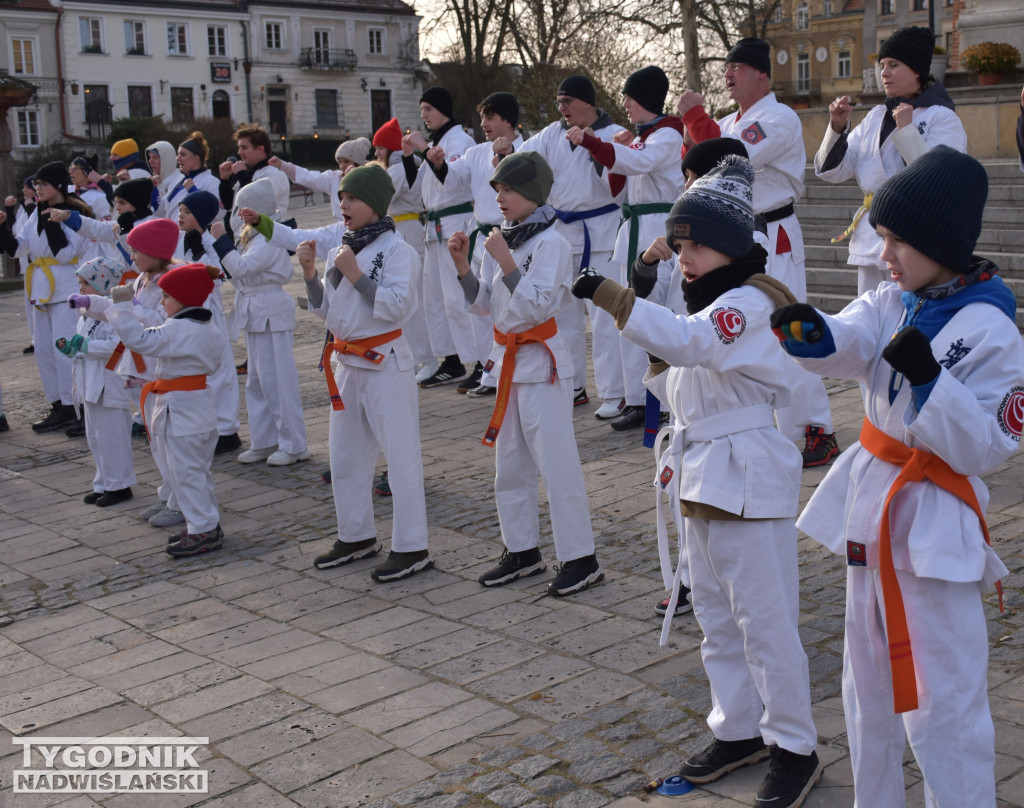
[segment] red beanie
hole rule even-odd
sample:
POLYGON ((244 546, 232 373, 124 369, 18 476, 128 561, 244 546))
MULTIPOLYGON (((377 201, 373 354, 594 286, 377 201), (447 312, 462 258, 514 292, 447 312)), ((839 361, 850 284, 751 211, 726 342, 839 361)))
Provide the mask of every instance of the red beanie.
POLYGON ((169 219, 160 218, 150 220, 135 226, 126 237, 129 246, 141 253, 160 259, 171 260, 178 245, 180 233, 177 223, 169 219))
POLYGON ((201 307, 214 289, 214 283, 204 263, 194 263, 175 267, 159 277, 157 283, 163 291, 186 307, 201 307))
POLYGON ((380 146, 387 149, 392 152, 401 151, 403 134, 397 118, 392 118, 375 132, 372 142, 373 147, 380 146))

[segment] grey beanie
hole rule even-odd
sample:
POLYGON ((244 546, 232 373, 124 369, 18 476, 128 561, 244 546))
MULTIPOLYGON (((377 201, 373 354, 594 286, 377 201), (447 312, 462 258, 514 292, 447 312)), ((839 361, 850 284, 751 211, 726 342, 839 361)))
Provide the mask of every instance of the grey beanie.
POLYGON ((335 160, 344 159, 361 166, 367 162, 371 146, 370 142, 367 138, 361 137, 355 139, 346 141, 339 145, 335 153, 335 160))
POLYGON ((269 178, 262 178, 246 185, 236 194, 234 208, 236 212, 242 208, 250 208, 261 214, 272 218, 277 212, 277 203, 273 183, 269 178))

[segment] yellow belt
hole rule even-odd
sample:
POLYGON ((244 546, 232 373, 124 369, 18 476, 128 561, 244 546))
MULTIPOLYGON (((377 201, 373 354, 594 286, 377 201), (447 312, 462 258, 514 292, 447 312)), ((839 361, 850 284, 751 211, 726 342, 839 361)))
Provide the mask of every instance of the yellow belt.
POLYGON ((873 192, 865 194, 862 205, 855 214, 851 223, 844 232, 840 235, 831 239, 830 243, 839 243, 848 237, 855 229, 858 223, 865 213, 870 210, 874 194, 873 192))
POLYGON ((415 220, 419 220, 422 214, 414 212, 392 215, 392 220, 396 223, 415 220))
MULTIPOLYGON (((47 257, 43 256, 36 259, 29 264, 25 273, 25 285, 26 295, 29 300, 33 302, 32 289, 32 277, 35 270, 41 268, 50 286, 50 294, 44 299, 34 302, 36 308, 42 311, 42 305, 49 302, 55 290, 55 279, 51 267, 54 265, 59 265, 64 263, 53 257, 47 257)), ((72 259, 72 263, 78 263, 78 258, 77 256, 72 259)))

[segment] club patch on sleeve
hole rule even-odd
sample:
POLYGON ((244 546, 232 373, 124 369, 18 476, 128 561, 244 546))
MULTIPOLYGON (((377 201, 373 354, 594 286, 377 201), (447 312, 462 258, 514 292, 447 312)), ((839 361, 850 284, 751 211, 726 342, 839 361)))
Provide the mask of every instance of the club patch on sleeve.
POLYGON ((1024 423, 1024 387, 1014 386, 1006 395, 1001 402, 998 412, 998 419, 1001 430, 1015 440, 1020 440, 1024 423))
POLYGON ((635 140, 634 142, 630 144, 629 148, 636 150, 644 150, 645 146, 644 142, 639 140, 635 140))
POLYGON ((738 310, 734 308, 720 308, 711 311, 710 318, 719 339, 725 344, 732 344, 745 330, 746 323, 744 315, 738 310))
POLYGON ((865 544, 851 541, 847 541, 847 560, 848 566, 853 566, 864 567, 867 565, 866 550, 865 544))
POLYGON ((754 122, 741 132, 741 138, 746 144, 754 145, 767 138, 767 134, 758 122, 754 122))

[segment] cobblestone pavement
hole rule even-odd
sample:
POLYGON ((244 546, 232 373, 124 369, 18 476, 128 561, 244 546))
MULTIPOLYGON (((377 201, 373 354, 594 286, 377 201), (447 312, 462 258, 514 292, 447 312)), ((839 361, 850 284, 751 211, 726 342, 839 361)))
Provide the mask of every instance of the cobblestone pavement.
MULTIPOLYGON (((174 562, 162 550, 168 532, 148 526, 136 514, 155 499, 156 471, 143 441, 135 441, 136 499, 105 510, 83 504, 93 471, 85 440, 33 433, 28 426, 46 406, 32 358, 20 354, 28 339, 21 295, 0 294, 0 374, 11 431, 0 438, 0 803, 14 806, 183 806, 437 808, 569 808, 749 805, 765 764, 737 772, 678 801, 642 793, 649 778, 673 774, 683 758, 708 742, 709 691, 699 656, 700 633, 691 614, 678 618, 668 646, 660 649, 653 605, 662 594, 654 533, 651 453, 638 445, 638 433, 616 434, 592 417, 597 402, 576 409, 575 423, 606 582, 573 598, 543 596, 549 573, 493 590, 482 590, 475 577, 502 551, 493 499, 493 452, 480 444, 491 406, 443 388, 420 392, 421 418, 431 543, 437 569, 391 585, 374 585, 368 574, 372 559, 330 571, 313 570, 310 558, 333 542, 334 506, 319 473, 327 466, 327 396, 316 366, 323 330, 309 314, 300 314, 295 343, 313 459, 291 467, 241 466, 229 456, 216 459, 214 469, 226 538, 224 551, 174 562), (209 772, 208 795, 13 795, 10 783, 22 757, 11 736, 209 736, 202 763, 209 772)), ((996 723, 999 806, 1024 806, 1024 705, 1021 556, 1024 470, 1017 456, 989 478, 992 538, 1009 569, 1005 613, 999 614, 994 591, 985 593, 991 647, 991 701, 996 723)), ((840 697, 844 568, 841 562, 805 537, 800 541, 801 633, 810 661, 814 709, 826 773, 806 804, 812 808, 843 808, 853 801, 840 697)), ((829 383, 841 445, 853 443, 862 415, 856 386, 829 383)), ((905 773, 909 806, 924 805, 920 776, 908 752, 905 773)), ((386 547, 390 532, 390 502, 377 497, 377 523, 386 547)), ((323 205, 297 213, 308 227, 327 221, 323 205)), ((804 499, 825 472, 804 473, 804 499)))

